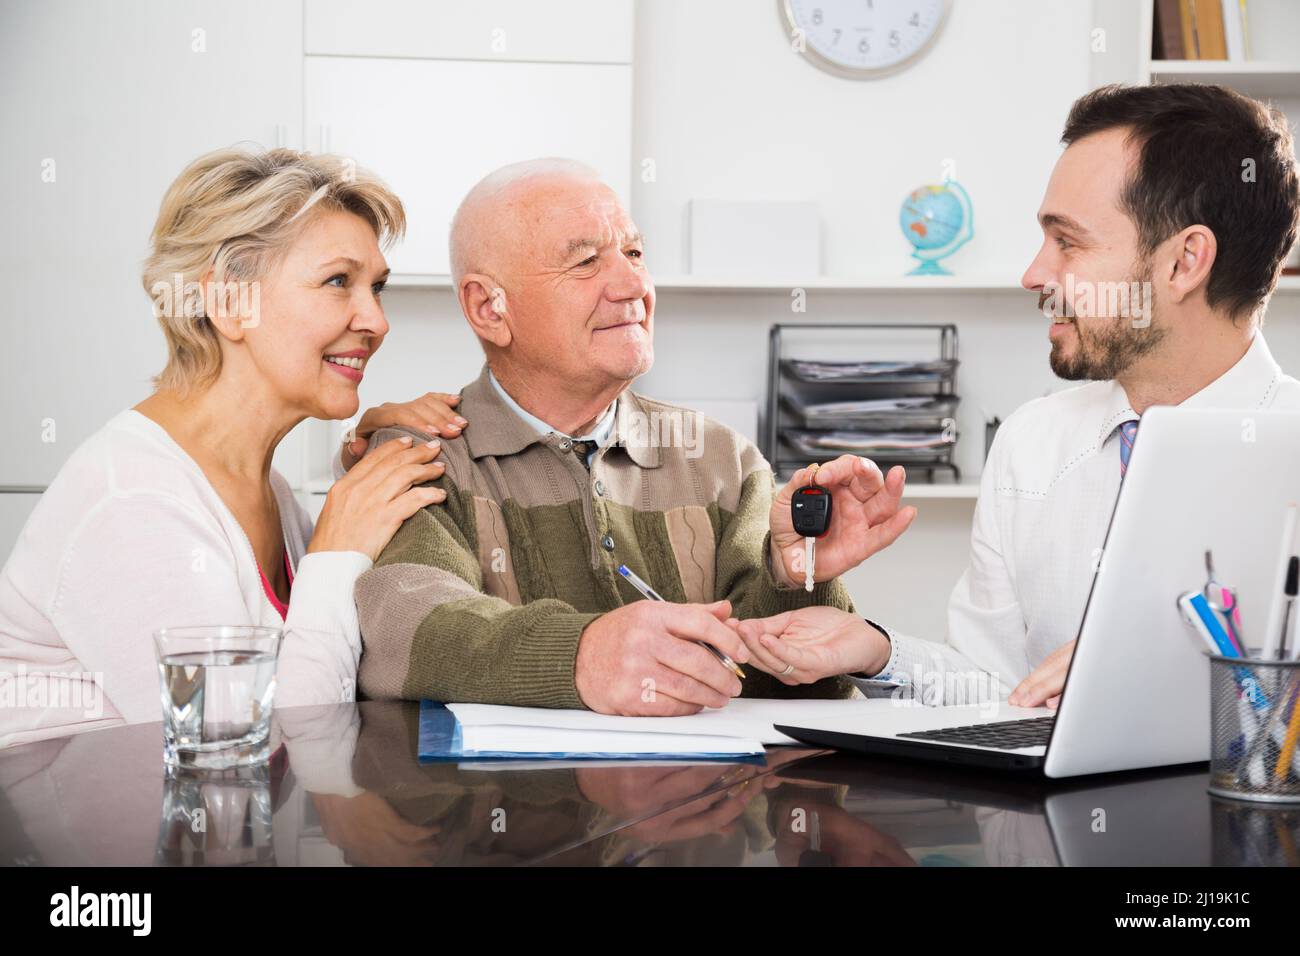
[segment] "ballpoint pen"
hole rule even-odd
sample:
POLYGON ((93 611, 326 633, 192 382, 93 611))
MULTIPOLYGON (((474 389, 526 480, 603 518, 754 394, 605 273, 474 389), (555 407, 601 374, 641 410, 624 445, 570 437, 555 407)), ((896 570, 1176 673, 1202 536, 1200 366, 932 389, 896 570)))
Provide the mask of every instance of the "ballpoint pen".
POLYGON ((1297 594, 1300 589, 1300 557, 1291 556, 1288 563, 1284 591, 1283 618, 1278 640, 1278 644, 1275 655, 1276 660, 1286 660, 1289 652, 1289 637, 1297 594))
POLYGON ((1296 530, 1300 513, 1296 502, 1288 503, 1282 515, 1278 553, 1270 586, 1268 614, 1261 655, 1262 659, 1276 659, 1277 637, 1288 627, 1284 619, 1288 611, 1287 592, 1287 581, 1293 556, 1297 553, 1296 530))
MULTIPOLYGON (((636 590, 649 600, 656 601, 664 601, 665 599, 625 565, 619 565, 618 571, 636 590)), ((741 669, 730 657, 707 642, 699 641, 701 645, 710 652, 725 666, 743 680, 746 675, 741 669)))

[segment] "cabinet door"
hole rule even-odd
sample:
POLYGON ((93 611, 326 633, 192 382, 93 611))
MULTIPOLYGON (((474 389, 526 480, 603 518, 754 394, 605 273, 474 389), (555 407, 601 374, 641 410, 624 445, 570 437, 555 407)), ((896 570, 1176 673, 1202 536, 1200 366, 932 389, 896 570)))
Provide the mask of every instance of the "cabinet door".
POLYGON ((631 0, 408 0, 368 0, 359 15, 355 0, 311 0, 304 7, 306 54, 599 63, 630 63, 632 59, 633 9, 631 0))
POLYGON ((408 214, 407 240, 387 255, 395 274, 448 274, 448 228, 456 207, 472 185, 489 172, 508 163, 545 156, 567 156, 593 165, 627 203, 630 174, 631 66, 608 64, 489 62, 307 56, 305 69, 304 124, 308 145, 347 155, 385 180, 403 200, 408 214))

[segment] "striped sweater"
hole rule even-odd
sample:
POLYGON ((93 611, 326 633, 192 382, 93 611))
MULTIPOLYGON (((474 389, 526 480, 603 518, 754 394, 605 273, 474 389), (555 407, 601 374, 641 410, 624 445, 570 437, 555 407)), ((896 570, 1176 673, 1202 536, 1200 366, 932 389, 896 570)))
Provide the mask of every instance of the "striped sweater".
MULTIPOLYGON (((583 629, 597 616, 642 598, 615 570, 624 562, 669 601, 706 603, 728 598, 737 618, 762 617, 815 603, 853 610, 841 581, 820 582, 811 593, 777 584, 768 563, 769 513, 775 489, 771 469, 753 444, 721 424, 690 411, 626 391, 619 397, 612 440, 594 453, 589 471, 563 434, 539 434, 507 405, 491 383, 485 367, 480 377, 463 390, 458 411, 471 423, 462 437, 443 441, 444 475, 434 483, 448 492, 446 503, 422 509, 404 523, 374 566, 358 580, 355 591, 363 643, 358 679, 361 693, 370 698, 397 698, 575 708, 584 706, 575 687, 574 664, 583 629)), ((853 683, 841 677, 792 688, 751 667, 742 693, 754 697, 848 697, 853 683)), ((408 433, 425 441, 429 437, 391 427, 372 435, 371 447, 408 433)))

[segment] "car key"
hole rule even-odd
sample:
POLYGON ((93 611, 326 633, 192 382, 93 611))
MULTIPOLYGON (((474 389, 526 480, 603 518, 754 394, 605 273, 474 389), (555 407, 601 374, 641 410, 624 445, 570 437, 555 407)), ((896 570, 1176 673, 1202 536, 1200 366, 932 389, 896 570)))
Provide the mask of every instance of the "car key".
POLYGON ((810 593, 814 588, 815 542, 817 538, 825 535, 829 528, 832 510, 832 496, 826 488, 810 484, 801 487, 793 494, 791 504, 792 522, 795 532, 805 538, 805 587, 810 593))

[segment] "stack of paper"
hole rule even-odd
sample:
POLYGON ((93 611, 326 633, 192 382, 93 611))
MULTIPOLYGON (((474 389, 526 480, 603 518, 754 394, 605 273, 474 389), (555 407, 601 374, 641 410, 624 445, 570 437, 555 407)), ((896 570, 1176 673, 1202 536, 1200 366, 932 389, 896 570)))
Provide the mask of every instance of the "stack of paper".
POLYGON ((773 724, 813 721, 833 715, 864 714, 862 700, 786 701, 735 699, 724 708, 682 717, 617 717, 586 711, 455 703, 445 706, 427 700, 421 703, 419 753, 421 760, 530 759, 739 759, 762 756, 765 744, 793 744, 797 742, 775 730, 773 724))
POLYGON ((797 379, 808 382, 894 383, 939 382, 954 371, 958 364, 957 359, 943 359, 919 361, 870 361, 836 362, 789 359, 783 362, 786 369, 797 379))
POLYGON ((951 430, 906 432, 884 431, 880 432, 848 430, 816 431, 788 430, 785 436, 795 448, 814 458, 830 452, 848 452, 867 455, 886 452, 901 453, 917 452, 924 453, 953 444, 956 438, 951 430))

